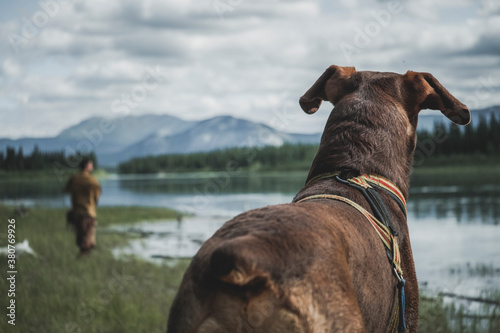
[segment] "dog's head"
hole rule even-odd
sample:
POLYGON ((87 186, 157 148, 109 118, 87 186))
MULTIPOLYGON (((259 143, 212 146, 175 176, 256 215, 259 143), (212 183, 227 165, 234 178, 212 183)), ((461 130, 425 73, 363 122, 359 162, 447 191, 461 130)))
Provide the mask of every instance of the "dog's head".
POLYGON ((410 71, 403 75, 392 73, 388 73, 364 71, 356 71, 354 67, 342 67, 333 65, 329 67, 300 99, 300 105, 305 112, 311 114, 317 111, 322 101, 330 101, 334 106, 347 99, 353 100, 362 98, 363 101, 382 102, 394 102, 406 111, 410 123, 416 126, 418 113, 423 109, 439 110, 448 118, 456 124, 465 125, 470 122, 470 113, 467 107, 459 101, 444 88, 434 76, 428 73, 422 73, 410 71))
POLYGON ((429 73, 408 72, 403 74, 363 71, 356 71, 354 67, 330 66, 300 99, 300 105, 305 112, 311 114, 317 111, 323 101, 329 101, 335 106, 326 125, 318 152, 309 173, 309 178, 333 170, 350 170, 353 176, 358 173, 372 173, 391 178, 406 194, 408 185, 408 179, 413 161, 413 153, 416 147, 416 130, 419 112, 423 109, 432 109, 439 110, 454 123, 464 125, 470 123, 470 113, 467 107, 453 96, 429 73))

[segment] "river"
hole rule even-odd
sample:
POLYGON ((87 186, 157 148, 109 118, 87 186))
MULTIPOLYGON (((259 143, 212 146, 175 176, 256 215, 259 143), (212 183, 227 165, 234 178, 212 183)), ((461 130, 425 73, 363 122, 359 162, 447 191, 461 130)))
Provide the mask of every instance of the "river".
MULTIPOLYGON (((99 205, 127 205, 169 207, 185 213, 181 221, 145 221, 133 227, 134 232, 141 232, 145 237, 132 241, 128 246, 114 250, 117 255, 126 254, 138 255, 150 260, 160 261, 162 257, 190 257, 194 255, 202 243, 228 219, 246 210, 271 205, 290 202, 304 182, 306 174, 302 172, 251 174, 203 173, 144 176, 136 175, 124 176, 112 175, 100 180, 102 187, 102 195, 99 205)), ((480 295, 486 291, 500 287, 500 185, 478 184, 473 186, 412 186, 408 203, 408 221, 419 283, 422 289, 432 292, 448 292, 473 296, 480 295)), ((61 193, 62 183, 55 181, 26 182, 20 181, 2 181, 0 190, 1 202, 14 205, 69 206, 69 197, 61 193)), ((129 230, 130 226, 114 227, 123 231, 129 230)))

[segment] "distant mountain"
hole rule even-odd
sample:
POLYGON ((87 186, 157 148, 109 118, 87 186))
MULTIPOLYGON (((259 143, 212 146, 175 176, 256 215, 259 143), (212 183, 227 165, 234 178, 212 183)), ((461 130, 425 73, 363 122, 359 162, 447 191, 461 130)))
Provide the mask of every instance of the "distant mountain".
POLYGON ((61 141, 55 138, 22 138, 14 140, 5 138, 0 138, 0 152, 5 152, 5 148, 8 146, 16 148, 16 151, 20 146, 23 150, 23 154, 29 154, 33 149, 36 144, 41 151, 61 151, 64 147, 69 146, 75 146, 79 142, 71 139, 66 141, 61 141))
POLYGON ((111 154, 120 152, 126 147, 145 139, 154 133, 164 135, 174 135, 187 129, 197 123, 195 122, 187 121, 168 115, 145 115, 141 116, 130 116, 108 119, 100 117, 93 117, 86 120, 61 132, 55 139, 62 142, 68 142, 86 140, 90 141, 96 148, 97 154, 111 154), (102 134, 102 139, 99 135, 102 134))
POLYGON ((313 142, 318 143, 320 138, 320 134, 305 135, 301 134, 293 134, 280 132, 266 125, 228 116, 221 116, 199 122, 185 131, 172 135, 161 135, 155 134, 129 147, 121 153, 124 155, 135 156, 142 156, 164 154, 180 154, 188 152, 203 152, 228 148, 230 147, 273 146, 280 146, 287 142, 292 143, 309 143, 313 142))
POLYGON ((98 117, 92 117, 64 130, 54 138, 24 138, 15 140, 7 139, 0 139, 0 151, 5 151, 6 146, 22 147, 24 154, 30 154, 36 144, 42 151, 61 150, 71 153, 79 149, 85 151, 90 148, 95 151, 100 165, 112 167, 131 158, 151 155, 202 152, 233 147, 264 146, 269 145, 280 146, 286 142, 293 143, 319 143, 320 133, 314 134, 296 134, 280 132, 266 125, 228 116, 222 116, 200 121, 187 121, 168 115, 143 115, 109 119, 98 117))
MULTIPOLYGON (((7 139, 0 139, 0 152, 5 150, 6 146, 22 147, 24 153, 29 155, 36 144, 43 151, 63 150, 68 153, 72 153, 77 150, 91 149, 96 152, 100 165, 112 167, 131 158, 163 154, 179 154, 208 151, 234 147, 267 146, 265 145, 279 146, 285 143, 319 143, 322 133, 310 134, 301 134, 281 132, 264 124, 249 121, 228 116, 220 116, 200 121, 188 121, 167 115, 143 115, 109 119, 98 117, 92 117, 64 130, 54 138, 23 138, 15 140, 7 139)), ((447 119, 438 111, 425 111, 419 118, 418 130, 425 129, 431 131, 438 122, 448 123, 447 119)), ((472 125, 476 127, 481 116, 488 118, 493 111, 500 119, 500 106, 472 111, 472 125)))

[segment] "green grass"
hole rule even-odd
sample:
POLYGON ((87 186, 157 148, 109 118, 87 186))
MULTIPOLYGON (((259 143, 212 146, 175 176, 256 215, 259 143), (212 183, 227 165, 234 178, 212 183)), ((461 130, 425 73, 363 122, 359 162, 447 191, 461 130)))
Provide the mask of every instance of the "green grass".
MULTIPOLYGON (((65 208, 30 208, 28 215, 23 217, 15 216, 13 207, 0 206, 0 247, 7 246, 7 220, 15 218, 17 244, 27 239, 38 257, 20 253, 16 265, 16 326, 8 325, 6 313, 8 284, 3 275, 6 271, 6 258, 2 258, 0 288, 1 302, 0 332, 96 333, 165 332, 168 312, 188 262, 184 260, 173 266, 160 266, 131 257, 126 260, 116 259, 111 254, 111 249, 124 244, 132 237, 121 234, 98 232, 104 227, 116 224, 127 224, 145 220, 176 218, 177 212, 161 208, 129 207, 101 207, 98 212, 99 227, 97 233, 97 248, 87 257, 77 259, 78 250, 74 241, 74 234, 65 228, 65 208)), ((470 313, 464 308, 444 301, 443 296, 429 297, 423 295, 420 302, 419 332, 500 332, 499 307, 494 305, 481 305, 478 313, 470 313)), ((480 296, 485 299, 493 299, 500 303, 500 294, 496 291, 490 291, 480 296)))
MULTIPOLYGON (((78 168, 70 169, 57 173, 52 169, 36 170, 0 170, 0 182, 5 181, 11 182, 14 181, 27 181, 25 180, 34 181, 58 181, 61 176, 65 181, 72 175, 78 173, 78 168)), ((98 179, 102 179, 108 176, 110 174, 104 169, 96 169, 92 174, 98 179)))
POLYGON ((482 293, 479 298, 488 301, 497 303, 495 304, 488 304, 483 302, 471 301, 464 303, 456 303, 449 301, 445 301, 444 296, 430 297, 424 295, 420 297, 419 318, 419 332, 448 333, 495 333, 500 332, 500 294, 500 290, 490 290, 482 293), (472 310, 463 304, 470 304, 476 302, 476 310, 472 310))
POLYGON ((421 295, 419 303, 419 322, 418 331, 424 333, 430 332, 435 333, 451 333, 447 311, 448 310, 444 302, 442 297, 427 297, 421 295))
POLYGON ((182 261, 173 267, 156 265, 132 258, 128 260, 116 260, 109 249, 127 242, 127 236, 110 233, 99 233, 99 228, 118 223, 131 223, 146 219, 150 220, 174 218, 177 213, 168 209, 136 207, 104 207, 99 209, 97 239, 97 248, 87 257, 77 259, 78 250, 75 244, 74 234, 65 228, 65 209, 32 208, 26 217, 15 217, 12 207, 0 206, 0 246, 7 246, 7 219, 16 218, 16 243, 28 239, 31 247, 38 254, 38 258, 25 254, 20 254, 17 260, 16 293, 16 327, 8 325, 5 313, 7 304, 7 282, 4 276, 6 265, 6 259, 2 259, 2 278, 0 282, 1 308, 0 331, 9 332, 165 332, 167 316, 169 308, 188 262, 182 261))

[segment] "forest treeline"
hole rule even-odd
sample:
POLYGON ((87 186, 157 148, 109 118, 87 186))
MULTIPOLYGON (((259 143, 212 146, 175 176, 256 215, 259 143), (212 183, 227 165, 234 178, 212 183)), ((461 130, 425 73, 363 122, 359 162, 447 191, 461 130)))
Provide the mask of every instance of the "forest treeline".
POLYGON ((432 154, 438 156, 447 156, 457 154, 466 154, 500 155, 500 120, 495 113, 491 113, 489 117, 480 116, 478 126, 461 126, 451 123, 447 126, 443 123, 436 123, 433 132, 423 130, 418 132, 418 144, 424 151, 426 143, 433 141, 435 144, 435 148, 432 154))
MULTIPOLYGON (((234 148, 203 153, 150 156, 141 158, 135 158, 120 164, 118 168, 119 173, 150 173, 188 171, 217 171, 238 168, 253 170, 308 170, 317 151, 319 145, 285 144, 279 147, 260 147, 234 148)), ((477 126, 469 126, 461 127, 452 123, 448 125, 441 123, 436 123, 432 132, 423 130, 418 132, 418 142, 414 160, 420 164, 424 159, 432 162, 434 157, 441 163, 446 156, 460 155, 461 161, 468 156, 473 160, 477 155, 488 156, 500 156, 500 121, 493 112, 489 118, 481 117, 477 126)))
POLYGON ((119 173, 145 173, 191 171, 206 171, 225 170, 229 171, 237 169, 264 170, 299 170, 308 168, 317 150, 317 145, 293 144, 285 144, 279 147, 269 146, 256 148, 252 147, 232 148, 204 153, 182 154, 153 156, 141 158, 135 158, 120 164, 118 169, 119 173))
MULTIPOLYGON (((275 170, 279 171, 294 170, 308 170, 319 146, 312 144, 285 144, 279 147, 274 146, 234 148, 203 153, 163 155, 135 158, 118 165, 118 172, 126 174, 135 173, 210 171, 230 170, 235 168, 247 170, 275 170)), ((479 161, 478 156, 496 161, 500 159, 500 119, 493 113, 488 117, 481 117, 477 126, 467 126, 463 127, 452 124, 436 123, 432 132, 422 130, 418 132, 418 141, 415 156, 416 165, 424 160, 431 165, 442 163, 450 156, 460 156, 460 160, 479 161)), ((54 165, 64 166, 71 165, 67 162, 80 159, 79 155, 68 156, 62 151, 42 152, 36 145, 30 154, 24 154, 22 148, 7 147, 4 152, 0 152, 0 170, 10 171, 15 170, 48 170, 53 169, 54 165)), ((92 159, 97 166, 97 159, 94 152, 85 156, 92 159)))
MULTIPOLYGON (((7 146, 4 152, 0 152, 0 170, 12 171, 45 170, 53 169, 54 165, 65 166, 76 164, 83 156, 79 153, 72 155, 67 155, 62 151, 54 151, 42 152, 36 144, 31 154, 24 154, 21 146, 17 150, 13 147, 7 146)), ((84 155, 84 156, 91 159, 94 163, 95 168, 97 165, 97 159, 94 152, 84 155)))

